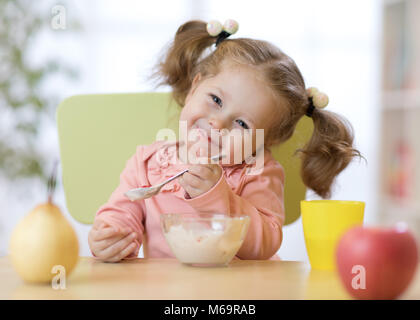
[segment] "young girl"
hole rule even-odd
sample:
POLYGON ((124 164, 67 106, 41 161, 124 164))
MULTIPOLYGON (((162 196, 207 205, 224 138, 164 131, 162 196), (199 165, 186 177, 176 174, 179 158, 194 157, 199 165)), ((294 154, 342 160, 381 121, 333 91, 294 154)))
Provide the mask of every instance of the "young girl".
MULTIPOLYGON (((225 163, 191 164, 179 153, 179 144, 173 145, 160 141, 146 146, 138 146, 135 154, 128 161, 120 177, 120 183, 107 202, 99 208, 89 235, 89 245, 94 256, 103 261, 115 262, 136 257, 142 244, 145 258, 174 258, 163 236, 159 217, 161 213, 179 213, 220 212, 230 215, 249 215, 250 223, 248 233, 236 257, 240 259, 271 259, 280 247, 282 240, 282 227, 285 215, 283 202, 284 176, 283 168, 272 156, 269 148, 290 139, 299 120, 305 116, 312 117, 314 124, 313 135, 303 150, 299 150, 302 162, 301 174, 304 184, 322 197, 329 197, 334 179, 359 152, 353 148, 353 137, 350 125, 336 114, 320 109, 328 105, 328 97, 314 88, 306 89, 302 75, 293 60, 269 42, 246 38, 226 39, 238 29, 235 21, 229 19, 223 27, 217 22, 190 21, 180 26, 162 61, 158 65, 156 75, 166 84, 172 87, 173 98, 182 108, 180 121, 186 121, 188 129, 199 129, 209 135, 208 143, 215 143, 209 131, 220 132, 224 130, 243 132, 242 139, 246 139, 249 132, 254 140, 256 129, 264 129, 264 166, 260 174, 246 174, 250 166, 243 153, 240 163, 225 163), (132 202, 123 194, 130 189, 158 184, 179 171, 183 167, 188 167, 190 171, 165 186, 158 195, 144 200, 132 202), (174 157, 179 158, 177 162, 171 161, 174 157)), ((258 146, 253 144, 252 151, 255 156, 258 146)))

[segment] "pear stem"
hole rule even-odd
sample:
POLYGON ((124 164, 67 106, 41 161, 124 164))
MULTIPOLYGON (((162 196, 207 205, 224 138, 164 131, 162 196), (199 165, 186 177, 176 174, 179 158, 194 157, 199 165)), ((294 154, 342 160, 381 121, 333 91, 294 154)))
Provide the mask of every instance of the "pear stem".
POLYGON ((48 196, 48 203, 51 204, 52 202, 53 195, 56 187, 56 183, 57 169, 59 161, 60 160, 55 160, 52 172, 48 180, 47 194, 48 196))

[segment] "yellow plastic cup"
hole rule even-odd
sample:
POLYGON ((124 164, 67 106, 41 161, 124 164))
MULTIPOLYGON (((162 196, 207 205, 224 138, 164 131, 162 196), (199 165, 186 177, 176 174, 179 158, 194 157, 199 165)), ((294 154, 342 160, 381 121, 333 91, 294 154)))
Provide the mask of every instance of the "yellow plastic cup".
POLYGON ((350 228, 356 225, 363 225, 365 203, 358 201, 320 200, 313 200, 311 201, 301 201, 301 209, 303 229, 306 247, 311 267, 318 270, 336 270, 335 255, 336 247, 341 236, 350 228))

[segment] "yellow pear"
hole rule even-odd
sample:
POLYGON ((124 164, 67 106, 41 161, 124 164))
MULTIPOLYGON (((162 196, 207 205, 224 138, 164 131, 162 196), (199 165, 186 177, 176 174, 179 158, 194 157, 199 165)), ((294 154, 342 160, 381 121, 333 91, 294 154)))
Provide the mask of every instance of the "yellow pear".
POLYGON ((12 264, 18 274, 27 282, 37 283, 46 282, 50 282, 57 273, 53 268, 60 268, 64 267, 65 273, 65 277, 69 275, 76 265, 78 260, 79 246, 77 237, 75 232, 58 207, 52 201, 52 194, 55 188, 55 183, 56 165, 48 183, 48 201, 37 206, 19 222, 12 234, 10 241, 10 256, 12 264))

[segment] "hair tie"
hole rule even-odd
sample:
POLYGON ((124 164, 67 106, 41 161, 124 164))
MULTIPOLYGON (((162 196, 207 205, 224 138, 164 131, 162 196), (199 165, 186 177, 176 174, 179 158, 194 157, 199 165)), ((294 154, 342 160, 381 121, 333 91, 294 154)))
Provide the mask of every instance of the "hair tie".
POLYGON ((223 26, 222 25, 219 21, 215 20, 208 22, 207 27, 207 31, 209 35, 214 37, 218 37, 216 41, 216 46, 231 35, 237 32, 239 26, 237 21, 231 19, 227 20, 226 20, 223 26))
POLYGON ((306 112, 306 116, 311 117, 312 117, 313 112, 315 108, 315 106, 313 104, 313 98, 311 97, 308 98, 309 101, 309 105, 306 112))
POLYGON ((316 88, 315 87, 311 87, 306 90, 308 95, 309 105, 307 109, 306 114, 308 117, 312 117, 313 112, 315 108, 321 109, 326 107, 327 106, 329 102, 329 98, 328 97, 325 93, 321 92, 316 88))

